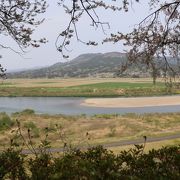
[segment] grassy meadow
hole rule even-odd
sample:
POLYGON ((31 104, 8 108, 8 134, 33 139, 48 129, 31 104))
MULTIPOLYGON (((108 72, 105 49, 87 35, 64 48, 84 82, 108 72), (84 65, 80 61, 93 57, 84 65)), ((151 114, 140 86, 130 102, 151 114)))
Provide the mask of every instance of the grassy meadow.
POLYGON ((69 79, 9 79, 1 82, 0 87, 0 97, 7 96, 13 97, 20 96, 47 96, 76 97, 115 97, 122 96, 126 97, 137 96, 148 96, 163 95, 176 94, 180 94, 180 88, 172 88, 166 87, 162 79, 159 79, 154 86, 152 82, 152 79, 148 78, 139 78, 135 79, 125 78, 104 78, 106 79, 100 78, 77 78, 75 79, 71 78, 69 79))
MULTIPOLYGON (((142 138, 143 136, 152 137, 161 137, 174 134, 180 134, 180 113, 154 114, 149 114, 139 115, 135 114, 117 115, 110 115, 106 114, 90 116, 81 115, 77 116, 53 115, 49 115, 43 114, 41 115, 35 114, 33 110, 25 110, 25 111, 17 113, 12 114, 10 118, 6 113, 0 113, 0 142, 1 150, 5 146, 7 147, 9 144, 11 139, 14 137, 14 142, 22 143, 22 140, 19 136, 17 132, 18 127, 16 121, 17 119, 20 123, 21 130, 24 137, 28 143, 28 129, 30 130, 30 134, 32 137, 32 141, 35 146, 40 143, 41 140, 45 138, 48 133, 47 140, 51 142, 51 147, 63 147, 64 143, 71 145, 74 147, 79 146, 83 146, 103 144, 127 140, 132 140, 142 138)), ((157 148, 164 145, 162 140, 162 142, 151 143, 146 146, 149 150, 155 146, 157 148)), ((163 142, 166 144, 176 144, 180 143, 180 138, 173 140, 167 140, 163 142)), ((130 146, 124 146, 126 147, 121 147, 111 148, 115 151, 119 149, 125 148, 130 146)))

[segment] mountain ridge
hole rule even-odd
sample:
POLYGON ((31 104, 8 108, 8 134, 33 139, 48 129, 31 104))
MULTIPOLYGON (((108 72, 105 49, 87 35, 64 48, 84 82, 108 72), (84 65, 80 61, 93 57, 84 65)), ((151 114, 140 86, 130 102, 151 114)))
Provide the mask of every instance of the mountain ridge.
POLYGON ((28 70, 17 72, 12 73, 8 73, 7 76, 10 78, 37 78, 46 77, 50 78, 59 77, 84 77, 93 76, 101 74, 106 74, 111 73, 111 76, 116 72, 118 68, 116 67, 120 67, 126 60, 126 55, 125 53, 115 52, 110 52, 106 53, 90 53, 82 54, 78 56, 70 61, 64 62, 58 62, 48 67, 41 68, 32 70, 28 70))
POLYGON ((66 62, 58 62, 50 66, 37 69, 21 71, 20 72, 8 73, 7 76, 9 78, 49 78, 64 77, 62 78, 71 77, 115 77, 119 76, 128 77, 150 77, 152 74, 151 70, 144 64, 137 63, 130 66, 128 68, 124 73, 120 74, 119 71, 122 65, 124 65, 127 61, 126 53, 116 52, 108 52, 106 53, 92 53, 82 54, 71 60, 66 62))

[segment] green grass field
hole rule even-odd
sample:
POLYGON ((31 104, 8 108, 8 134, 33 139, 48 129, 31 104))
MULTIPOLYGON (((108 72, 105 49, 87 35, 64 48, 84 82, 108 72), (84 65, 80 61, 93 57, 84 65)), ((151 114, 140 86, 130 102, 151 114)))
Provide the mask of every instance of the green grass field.
POLYGON ((108 88, 109 89, 118 89, 120 88, 125 89, 144 88, 164 87, 164 83, 160 82, 157 82, 155 86, 154 86, 152 82, 105 82, 103 83, 87 84, 85 85, 73 86, 70 88, 87 88, 92 89, 90 88, 104 89, 108 88))
POLYGON ((174 88, 171 89, 167 88, 163 82, 159 81, 155 85, 148 79, 138 79, 138 81, 135 79, 95 79, 89 79, 83 78, 85 79, 74 79, 58 80, 54 79, 50 80, 39 79, 29 80, 17 80, 17 82, 14 80, 9 80, 6 82, 1 83, 0 88, 0 96, 8 96, 12 97, 21 96, 53 96, 72 97, 70 96, 77 97, 115 97, 122 96, 126 97, 139 96, 157 96, 161 95, 180 94, 180 89, 174 88))

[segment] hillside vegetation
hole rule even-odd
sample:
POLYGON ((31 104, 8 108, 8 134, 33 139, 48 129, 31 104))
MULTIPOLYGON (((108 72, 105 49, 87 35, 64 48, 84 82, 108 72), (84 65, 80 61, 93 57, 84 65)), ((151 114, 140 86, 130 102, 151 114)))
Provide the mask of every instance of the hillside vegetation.
MULTIPOLYGON (((73 59, 73 60, 62 63, 63 62, 59 62, 51 66, 43 68, 28 70, 21 71, 12 73, 7 73, 7 77, 10 78, 45 78, 66 77, 64 78, 71 77, 126 77, 151 77, 153 72, 152 69, 145 64, 139 63, 140 64, 136 63, 130 65, 129 64, 127 69, 123 72, 120 71, 121 67, 126 64, 127 60, 126 54, 124 53, 114 52, 111 52, 107 53, 99 53, 83 54, 73 59)), ((157 76, 162 77, 164 73, 163 74, 164 70, 163 71, 164 66, 163 61, 159 60, 158 59, 155 63, 157 67, 157 72, 156 70, 157 76)), ((176 60, 171 59, 170 57, 166 59, 168 61, 171 68, 175 70, 175 72, 179 71, 176 60)), ((172 72, 168 72, 171 73, 172 75, 172 72)))
MULTIPOLYGON (((43 68, 31 70, 27 70, 14 73, 8 73, 7 76, 9 78, 40 78, 45 77, 49 78, 60 77, 115 77, 119 75, 119 71, 122 65, 126 63, 127 59, 126 54, 124 53, 115 52, 111 52, 109 53, 104 53, 106 54, 99 53, 85 54, 81 55, 70 61, 68 61, 64 63, 59 62, 51 66, 43 68)), ((151 73, 150 74, 150 70, 147 71, 147 69, 146 65, 139 64, 135 64, 133 65, 128 67, 128 68, 125 73, 120 76, 135 77, 149 77, 151 73)))

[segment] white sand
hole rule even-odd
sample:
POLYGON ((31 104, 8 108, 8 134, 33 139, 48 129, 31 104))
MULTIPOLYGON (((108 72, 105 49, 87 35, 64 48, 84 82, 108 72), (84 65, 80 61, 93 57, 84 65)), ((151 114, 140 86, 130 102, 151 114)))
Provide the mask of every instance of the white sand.
POLYGON ((180 96, 163 96, 161 97, 144 97, 126 98, 90 98, 85 100, 85 101, 81 104, 85 106, 102 107, 140 107, 157 106, 161 106, 176 105, 180 105, 180 96))

